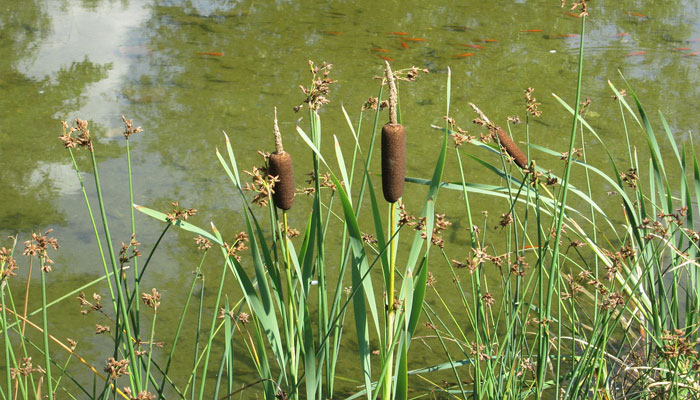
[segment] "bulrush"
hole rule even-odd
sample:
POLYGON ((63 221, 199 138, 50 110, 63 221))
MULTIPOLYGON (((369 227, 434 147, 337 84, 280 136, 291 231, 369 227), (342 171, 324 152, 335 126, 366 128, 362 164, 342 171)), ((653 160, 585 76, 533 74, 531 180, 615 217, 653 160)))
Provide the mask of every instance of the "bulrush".
POLYGON ((393 203, 402 197, 404 186, 406 151, 406 136, 404 128, 397 120, 397 106, 398 98, 397 91, 390 65, 386 61, 386 76, 389 83, 390 91, 389 99, 390 121, 383 126, 381 140, 382 172, 382 180, 383 194, 386 201, 393 203))
POLYGON ((291 155, 283 150, 281 135, 278 125, 276 108, 275 107, 274 118, 274 130, 276 151, 270 154, 269 161, 270 168, 269 174, 277 177, 277 181, 274 186, 273 199, 275 206, 283 210, 288 210, 293 206, 295 188, 294 187, 294 182, 293 165, 291 155))
POLYGON ((510 137, 500 126, 496 126, 495 131, 498 137, 500 144, 505 148, 507 152, 514 160, 517 165, 522 169, 526 169, 528 165, 527 158, 526 156, 513 140, 510 137))

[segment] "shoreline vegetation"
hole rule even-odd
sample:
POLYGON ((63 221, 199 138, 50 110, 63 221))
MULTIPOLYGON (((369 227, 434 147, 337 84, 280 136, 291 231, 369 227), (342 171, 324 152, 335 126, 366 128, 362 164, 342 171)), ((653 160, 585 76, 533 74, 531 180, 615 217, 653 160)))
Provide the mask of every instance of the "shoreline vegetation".
POLYGON ((332 64, 309 62, 310 84, 301 88, 305 98, 296 111, 307 113, 309 125, 295 130, 311 151, 313 166, 309 187, 298 191, 312 197, 310 208, 293 204, 295 187, 292 160, 304 155, 287 153, 275 113, 270 134, 272 153, 261 152, 263 165, 240 170, 228 135, 215 155, 239 196, 243 232, 225 238, 212 222, 207 228, 187 222, 198 211, 175 202, 167 213, 135 204, 129 138, 143 130, 123 116, 129 194, 131 238, 117 247, 111 235, 96 156, 88 121, 63 122, 60 138, 76 171, 94 233, 103 276, 50 301, 46 293, 59 243, 50 230, 35 233, 24 243, 16 236, 0 251, 0 329, 4 370, 0 379, 0 398, 183 399, 227 398, 306 399, 354 398, 379 399, 435 398, 512 399, 700 399, 700 306, 699 233, 700 167, 694 145, 679 147, 662 113, 652 119, 622 76, 625 90, 608 81, 613 106, 619 108, 620 126, 613 136, 627 143, 628 154, 612 154, 602 137, 585 121, 589 101, 581 101, 587 3, 572 4, 582 18, 574 103, 552 95, 571 116, 568 151, 561 154, 530 138, 531 122, 541 114, 532 87, 524 91, 524 117, 488 116, 473 104, 475 135, 460 127, 451 106, 451 71, 447 69, 444 126, 432 127, 442 135, 429 178, 405 176, 405 161, 411 152, 402 123, 412 112, 401 108, 398 86, 414 82, 426 71, 415 67, 393 71, 388 61, 376 96, 363 105, 355 123, 341 105, 354 145, 346 148, 323 132, 319 110, 330 102, 332 64), (201 255, 175 326, 172 343, 157 342, 161 293, 141 283, 162 240, 174 227, 190 233, 201 255), (55 337, 50 331, 51 308, 78 296, 84 314, 100 314, 95 330, 113 351, 107 360, 85 360, 78 342, 55 337), (448 257, 442 233, 452 224, 439 211, 438 200, 463 201, 469 246, 460 260, 448 257), (148 254, 141 254, 135 211, 161 222, 162 230, 148 254), (211 256, 219 259, 212 313, 204 308, 202 265, 211 256), (474 211, 474 198, 488 198, 509 205, 493 230, 493 219, 474 211), (421 206, 409 212, 401 200, 405 183, 427 187, 421 206), (412 357, 423 344, 443 362, 418 366, 412 357), (41 308, 29 310, 33 272, 39 268, 41 308), (28 257, 27 283, 15 282, 19 257, 28 257), (309 215, 301 232, 289 227, 287 214, 309 215), (360 365, 358 377, 339 373, 340 360, 360 365), (377 135, 380 139, 382 199, 378 167, 371 164, 377 135), (175 352, 193 363, 176 366, 188 379, 174 380, 175 352), (589 165, 586 154, 604 151, 608 165, 589 165), (438 286, 433 270, 449 271, 453 283, 438 286), (110 292, 107 298, 82 293, 98 283, 110 292), (80 170, 75 152, 88 152, 90 170, 80 170), (239 372, 243 362, 258 378, 241 383, 239 372), (602 208, 600 198, 615 195, 619 209, 602 208), (83 177, 93 178, 97 207, 90 199, 83 177), (183 334, 196 336, 194 349, 177 345, 183 334), (340 379, 357 383, 352 394, 338 389, 340 379), (447 182, 443 177, 447 167, 459 173, 459 181, 447 182), (339 240, 340 252, 327 252, 327 239, 339 240), (239 286, 242 296, 230 297, 225 284, 239 286), (332 140, 334 151, 322 153, 322 141, 332 140), (448 307, 447 297, 457 297, 462 308, 448 307), (671 148, 673 157, 662 157, 660 147, 671 148), (641 139, 646 148, 632 146, 641 139))

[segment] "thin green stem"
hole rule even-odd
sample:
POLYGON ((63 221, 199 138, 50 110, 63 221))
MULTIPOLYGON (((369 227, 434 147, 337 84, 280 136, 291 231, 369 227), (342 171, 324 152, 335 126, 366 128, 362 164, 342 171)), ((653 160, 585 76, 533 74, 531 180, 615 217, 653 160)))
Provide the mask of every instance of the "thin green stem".
MULTIPOLYGON (((133 373, 130 378, 131 389, 137 393, 141 392, 140 368, 138 365, 138 359, 134 350, 132 339, 133 338, 132 329, 127 312, 126 303, 126 295, 123 291, 123 286, 119 284, 116 285, 117 291, 118 309, 120 310, 123 327, 117 322, 117 331, 126 330, 126 338, 123 343, 128 350, 131 369, 133 373)), ((104 200, 102 193, 95 153, 93 149, 90 149, 90 153, 92 162, 96 189, 105 236, 114 276, 118 284, 122 274, 118 270, 118 265, 112 242, 110 231, 108 225, 104 200)))
POLYGON ((386 308, 387 312, 386 351, 386 356, 387 370, 384 380, 383 395, 383 399, 391 399, 392 392, 393 374, 393 356, 394 324, 395 314, 394 301, 395 279, 396 249, 397 242, 394 237, 396 230, 396 202, 390 203, 390 230, 389 271, 389 279, 386 296, 387 300, 386 308))
POLYGON ((48 388, 48 399, 52 400, 54 391, 51 369, 51 358, 49 350, 49 344, 48 310, 46 303, 47 298, 46 293, 46 281, 45 276, 48 272, 44 270, 45 266, 45 259, 41 257, 41 281, 42 305, 43 314, 42 312, 43 326, 43 339, 46 374, 46 380, 48 388))

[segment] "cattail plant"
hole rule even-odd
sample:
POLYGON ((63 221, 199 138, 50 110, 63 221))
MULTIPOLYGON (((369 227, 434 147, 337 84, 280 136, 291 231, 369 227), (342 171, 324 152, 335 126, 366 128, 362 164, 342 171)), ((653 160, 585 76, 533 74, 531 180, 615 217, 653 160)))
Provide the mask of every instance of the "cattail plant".
MULTIPOLYGON (((273 198, 274 205, 283 211, 283 230, 280 239, 284 238, 285 271, 287 288, 286 306, 289 313, 287 331, 291 370, 291 384, 295 387, 297 383, 298 360, 296 356, 296 344, 294 318, 296 314, 296 307, 289 246, 288 240, 288 224, 287 211, 292 208, 294 197, 294 184, 293 167, 291 155, 284 151, 277 118, 277 110, 275 106, 274 113, 273 131, 275 138, 276 151, 269 155, 269 173, 277 178, 274 185, 273 198)), ((296 388, 291 398, 299 398, 296 388)))
POLYGON ((526 169, 528 165, 527 157, 518 146, 510 137, 500 126, 496 126, 495 129, 496 134, 501 145, 505 148, 507 153, 511 156, 517 165, 522 169, 526 169))
POLYGON ((396 242, 393 238, 396 227, 396 202, 402 196, 404 187, 406 140, 404 127, 398 123, 397 109, 398 99, 397 90, 390 64, 386 61, 386 76, 390 89, 389 99, 390 121, 383 126, 381 140, 382 176, 383 197, 390 203, 390 223, 391 237, 389 257, 389 281, 387 285, 386 321, 387 325, 385 342, 386 346, 386 352, 387 376, 384 381, 383 398, 391 399, 392 381, 391 376, 393 369, 393 351, 394 323, 396 312, 394 304, 395 271, 396 251, 396 242))

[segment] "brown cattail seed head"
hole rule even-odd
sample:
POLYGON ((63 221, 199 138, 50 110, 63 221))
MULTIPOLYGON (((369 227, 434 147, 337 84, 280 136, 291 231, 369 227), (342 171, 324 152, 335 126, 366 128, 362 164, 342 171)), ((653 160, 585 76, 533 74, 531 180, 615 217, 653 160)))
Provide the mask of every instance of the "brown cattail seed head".
POLYGON ((293 165, 291 155, 283 150, 281 135, 278 124, 276 106, 274 112, 273 132, 275 137, 275 141, 276 151, 270 155, 269 162, 270 167, 269 172, 272 176, 277 176, 278 180, 275 184, 273 194, 273 201, 275 206, 283 210, 289 210, 293 204, 295 190, 294 185, 293 165))
POLYGON ((507 133, 497 126, 495 129, 500 143, 506 150, 508 154, 512 157, 517 165, 522 169, 527 168, 528 164, 526 156, 517 145, 510 137, 507 133))
POLYGON ((286 152, 279 153, 275 152, 270 155, 269 161, 270 169, 269 171, 270 175, 277 176, 278 180, 274 185, 273 199, 275 206, 283 210, 288 210, 293 206, 295 188, 294 183, 293 165, 291 155, 286 152))
POLYGON ((382 129, 381 145, 382 171, 382 182, 383 192, 385 200, 391 203, 395 202, 402 197, 404 186, 406 151, 406 137, 404 127, 400 124, 386 123, 382 129))

